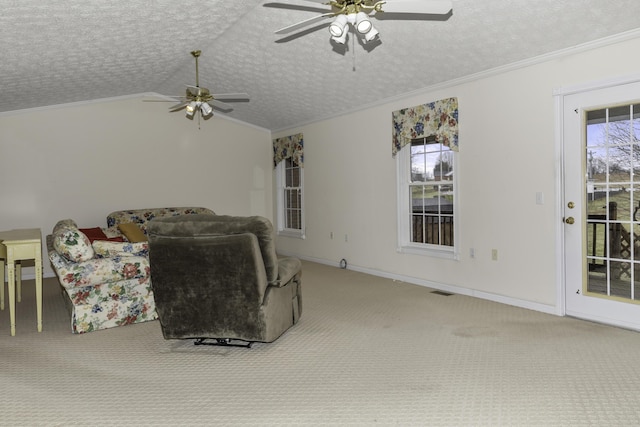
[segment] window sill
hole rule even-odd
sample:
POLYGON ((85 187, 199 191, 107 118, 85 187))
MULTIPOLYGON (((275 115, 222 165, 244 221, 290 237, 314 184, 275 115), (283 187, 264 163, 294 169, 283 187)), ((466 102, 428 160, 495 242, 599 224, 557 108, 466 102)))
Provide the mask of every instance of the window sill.
POLYGON ((407 245, 405 246, 400 246, 397 250, 399 253, 426 256, 437 258, 450 259, 455 260, 459 260, 459 255, 453 247, 440 248, 434 247, 428 247, 413 245, 407 245))
POLYGON ((283 237, 288 237, 292 238, 305 239, 305 235, 302 231, 298 230, 290 230, 287 229, 283 230, 279 230, 277 233, 278 236, 283 237))

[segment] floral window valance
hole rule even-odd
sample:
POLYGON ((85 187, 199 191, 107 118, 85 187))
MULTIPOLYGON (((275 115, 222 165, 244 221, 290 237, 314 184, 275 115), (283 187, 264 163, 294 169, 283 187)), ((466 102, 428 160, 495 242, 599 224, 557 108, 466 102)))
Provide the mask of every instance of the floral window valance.
POLYGON ((303 162, 304 158, 303 153, 303 134, 301 133, 295 135, 279 138, 273 140, 273 157, 274 169, 282 160, 291 158, 296 165, 303 167, 303 162))
POLYGON ((458 105, 457 98, 449 98, 410 108, 401 109, 392 113, 393 123, 393 138, 392 155, 395 156, 400 149, 411 142, 410 140, 422 137, 435 136, 437 142, 449 147, 454 151, 458 151, 458 105))

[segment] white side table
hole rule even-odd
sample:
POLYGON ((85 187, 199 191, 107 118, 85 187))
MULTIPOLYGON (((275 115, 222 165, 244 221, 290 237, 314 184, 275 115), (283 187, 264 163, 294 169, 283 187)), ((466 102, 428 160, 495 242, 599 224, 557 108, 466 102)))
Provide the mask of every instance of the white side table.
MULTIPOLYGON (((16 261, 27 260, 34 260, 35 264, 36 301, 37 309, 37 326, 38 332, 42 332, 42 267, 41 230, 37 228, 32 229, 17 229, 8 231, 0 232, 0 242, 2 247, 2 252, 6 260, 7 265, 8 293, 8 300, 10 315, 10 322, 11 336, 15 336, 15 311, 16 289, 16 261)), ((20 298, 20 289, 17 296, 20 298)))

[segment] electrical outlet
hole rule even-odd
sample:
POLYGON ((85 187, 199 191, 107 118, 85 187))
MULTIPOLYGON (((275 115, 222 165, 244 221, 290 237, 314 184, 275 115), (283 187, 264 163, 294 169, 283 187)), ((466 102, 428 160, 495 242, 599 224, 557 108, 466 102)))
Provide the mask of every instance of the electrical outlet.
POLYGON ((470 258, 475 258, 475 248, 470 248, 469 253, 470 258))
POLYGON ((345 234, 344 237, 344 241, 347 242, 348 242, 348 234, 345 234))
POLYGON ((330 235, 330 239, 333 239, 334 235, 333 237, 333 233, 331 230, 330 235))
POLYGON ((498 251, 497 249, 493 249, 492 248, 491 255, 493 261, 497 261, 498 259, 498 251))

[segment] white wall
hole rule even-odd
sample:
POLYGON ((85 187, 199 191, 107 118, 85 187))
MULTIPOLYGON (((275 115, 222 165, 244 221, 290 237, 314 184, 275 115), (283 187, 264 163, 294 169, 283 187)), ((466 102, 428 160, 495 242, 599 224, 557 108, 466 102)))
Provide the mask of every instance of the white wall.
POLYGON ((577 49, 571 54, 549 57, 544 62, 534 61, 453 84, 417 93, 357 112, 278 132, 274 138, 303 132, 305 147, 305 180, 306 240, 278 237, 278 247, 281 252, 335 264, 344 257, 353 268, 391 277, 398 277, 415 283, 435 285, 550 312, 556 312, 558 256, 556 242, 559 221, 557 188, 560 178, 555 131, 554 90, 570 85, 640 72, 640 57, 629 53, 640 51, 640 39, 631 39, 593 49, 577 49), (395 110, 449 97, 458 97, 460 132, 459 174, 460 214, 459 218, 460 256, 459 261, 398 253, 396 230, 396 163, 391 154, 391 113, 395 110), (536 205, 536 192, 544 192, 544 205, 536 205), (498 261, 491 261, 492 248, 498 249, 498 261), (469 257, 469 248, 475 248, 476 258, 469 257))
MULTIPOLYGON (((141 208, 177 206, 205 206, 220 214, 243 215, 262 215, 272 219, 272 154, 270 131, 216 116, 200 124, 186 119, 183 113, 168 113, 165 103, 143 103, 139 97, 19 112, 0 115, 0 230, 40 227, 45 237, 59 219, 72 218, 82 227, 106 226, 106 215, 115 210, 141 208)), ((50 264, 44 259, 45 274, 51 275, 50 264)))
MULTIPOLYGON (((640 39, 633 39, 591 50, 584 50, 536 64, 412 94, 360 111, 279 132, 273 138, 303 132, 305 143, 305 167, 306 239, 278 238, 279 251, 334 264, 344 257, 353 268, 421 283, 449 287, 473 294, 529 304, 534 308, 555 310, 557 287, 556 229, 560 219, 556 204, 559 176, 555 134, 553 91, 561 87, 640 72, 640 58, 629 53, 640 51, 640 39), (453 96, 458 97, 460 112, 459 192, 460 198, 460 261, 396 253, 396 162, 391 156, 391 111, 453 96), (544 192, 545 205, 535 204, 535 192, 544 192), (491 248, 499 249, 499 261, 491 261, 491 248), (472 246, 477 251, 475 260, 468 256, 472 246)), ((180 113, 168 114, 164 103, 144 103, 139 99, 126 99, 0 115, 0 230, 24 227, 40 227, 46 235, 58 219, 73 218, 82 226, 105 225, 105 215, 117 209, 188 205, 207 206, 221 214, 274 216, 270 134, 266 130, 215 117, 199 126, 180 113)), ((45 259, 45 274, 52 274, 45 259)))

